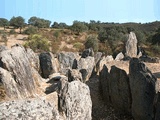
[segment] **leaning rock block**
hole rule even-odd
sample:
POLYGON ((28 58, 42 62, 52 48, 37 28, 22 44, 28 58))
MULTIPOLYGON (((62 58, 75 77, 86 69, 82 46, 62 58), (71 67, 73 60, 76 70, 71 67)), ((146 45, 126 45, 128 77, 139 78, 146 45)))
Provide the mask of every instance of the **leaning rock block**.
POLYGON ((6 93, 9 98, 21 98, 32 97, 36 94, 35 92, 36 84, 35 84, 32 72, 32 68, 27 54, 25 50, 22 46, 16 45, 11 48, 11 50, 5 50, 0 53, 2 67, 0 70, 0 77, 4 85, 6 93))
POLYGON ((145 65, 145 64, 140 61, 140 60, 136 58, 132 58, 134 59, 131 59, 129 67, 129 76, 130 84, 132 99, 132 116, 133 116, 135 120, 152 120, 154 116, 153 111, 154 101, 156 93, 156 79, 153 75, 148 69, 145 65))
POLYGON ((92 107, 92 102, 91 100, 89 87, 85 84, 79 81, 73 81, 69 83, 65 83, 65 85, 61 91, 60 94, 59 98, 60 100, 60 107, 61 109, 65 114, 67 120, 90 120, 92 119, 91 115, 92 107))

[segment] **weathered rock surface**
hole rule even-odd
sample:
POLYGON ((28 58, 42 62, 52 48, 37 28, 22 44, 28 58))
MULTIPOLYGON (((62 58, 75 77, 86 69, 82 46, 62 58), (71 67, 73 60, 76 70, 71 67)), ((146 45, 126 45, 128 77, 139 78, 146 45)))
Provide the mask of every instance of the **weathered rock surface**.
POLYGON ((89 87, 85 84, 79 81, 74 81, 66 83, 65 84, 65 85, 61 91, 60 94, 60 107, 63 112, 65 115, 67 120, 90 120, 92 119, 91 115, 92 107, 92 102, 91 100, 89 87))
POLYGON ((154 116, 153 112, 154 100, 156 92, 155 83, 156 83, 156 79, 153 75, 148 69, 145 65, 136 58, 132 58, 134 59, 131 59, 129 67, 129 75, 130 85, 132 97, 132 116, 133 116, 135 120, 152 120, 154 116))
POLYGON ((45 53, 41 53, 39 56, 40 62, 40 65, 43 79, 44 78, 48 78, 50 74, 51 75, 53 73, 52 60, 52 58, 49 52, 45 53))
POLYGON ((65 75, 69 74, 67 73, 69 69, 76 69, 77 67, 77 59, 78 61, 80 56, 78 54, 70 52, 63 52, 58 54, 58 58, 60 65, 60 73, 64 74, 65 75))
POLYGON ((129 78, 125 71, 115 66, 112 66, 110 72, 110 82, 109 86, 111 101, 113 106, 119 113, 124 114, 131 114, 131 96, 130 89, 129 78))
POLYGON ((89 56, 93 57, 94 56, 94 52, 92 48, 88 48, 90 49, 86 49, 82 52, 82 56, 80 57, 84 58, 87 58, 89 56))
POLYGON ((106 104, 110 105, 111 104, 110 95, 110 89, 109 88, 110 84, 109 86, 110 82, 110 74, 108 73, 108 69, 106 65, 103 65, 102 71, 101 69, 99 76, 100 84, 100 91, 102 92, 102 96, 106 104))
POLYGON ((106 64, 107 60, 106 62, 106 57, 104 55, 98 62, 96 65, 96 71, 98 76, 99 74, 99 72, 104 68, 102 67, 106 64))
POLYGON ((155 99, 155 120, 160 120, 160 92, 158 92, 155 99))
POLYGON ((82 77, 84 81, 86 81, 91 77, 92 73, 93 70, 95 66, 95 62, 94 57, 90 57, 90 56, 86 58, 81 58, 78 62, 78 68, 81 73, 82 73, 82 77))
POLYGON ((3 120, 1 119, 7 120, 5 119, 12 120, 16 120, 14 119, 23 120, 49 120, 53 119, 56 120, 60 120, 60 117, 58 112, 56 108, 51 104, 47 101, 42 99, 36 98, 32 99, 22 100, 17 100, 11 101, 0 103, 0 119, 3 120))
POLYGON ((40 71, 40 67, 39 56, 35 53, 34 52, 32 49, 28 48, 27 47, 26 51, 29 61, 30 65, 31 63, 31 67, 32 67, 39 72, 40 71))
POLYGON ((124 56, 122 52, 121 52, 116 56, 115 60, 118 61, 123 60, 124 56))
POLYGON ((107 55, 106 57, 106 61, 109 62, 114 60, 112 55, 107 55))
POLYGON ((37 93, 35 93, 36 84, 35 84, 32 72, 32 68, 30 63, 29 58, 25 50, 22 46, 16 45, 11 48, 11 50, 6 50, 2 51, 0 55, 2 64, 3 64, 2 67, 4 68, 0 68, 0 75, 2 82, 3 82, 6 93, 9 98, 24 98, 33 96, 37 93))
POLYGON ((77 80, 81 80, 79 81, 83 82, 82 75, 79 71, 80 70, 75 69, 71 69, 73 70, 69 69, 68 74, 68 80, 69 82, 77 80))
POLYGON ((140 59, 140 60, 144 62, 153 63, 159 63, 160 61, 160 59, 158 58, 154 58, 147 56, 142 56, 138 58, 140 59))
POLYGON ((100 52, 98 52, 94 54, 95 62, 96 65, 101 58, 102 56, 102 53, 100 52))
POLYGON ((130 32, 127 43, 126 44, 126 54, 124 55, 131 57, 136 57, 137 55, 137 40, 136 36, 134 32, 130 32))

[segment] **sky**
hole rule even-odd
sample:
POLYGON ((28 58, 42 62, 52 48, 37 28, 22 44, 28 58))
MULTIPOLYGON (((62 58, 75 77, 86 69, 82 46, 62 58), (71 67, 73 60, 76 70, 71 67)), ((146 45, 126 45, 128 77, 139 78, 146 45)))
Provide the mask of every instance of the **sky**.
POLYGON ((66 24, 71 25, 72 24, 74 20, 89 22, 91 20, 99 21, 104 22, 114 22, 118 23, 133 22, 143 23, 156 21, 160 21, 160 0, 0 0, 0 18, 5 18, 9 20, 14 16, 16 16, 14 17, 21 16, 26 19, 25 20, 26 24, 27 23, 29 18, 33 16, 46 19, 55 22, 55 21, 59 23, 61 22, 65 22, 66 24))

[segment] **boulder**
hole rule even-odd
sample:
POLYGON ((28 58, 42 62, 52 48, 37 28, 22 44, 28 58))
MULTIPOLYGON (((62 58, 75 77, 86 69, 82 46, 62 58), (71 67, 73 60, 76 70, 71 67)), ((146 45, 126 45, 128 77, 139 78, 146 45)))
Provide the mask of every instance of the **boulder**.
POLYGON ((160 92, 158 92, 155 99, 155 120, 160 120, 160 92))
POLYGON ((59 97, 61 112, 65 114, 67 120, 90 120, 92 119, 91 115, 92 107, 92 102, 91 100, 89 87, 85 84, 79 81, 74 81, 70 82, 67 82, 63 88, 64 89, 61 89, 59 97))
POLYGON ((123 60, 124 56, 122 52, 121 52, 116 56, 115 60, 118 61, 123 60))
POLYGON ((61 52, 63 53, 59 53, 58 56, 58 60, 60 64, 60 73, 62 73, 62 74, 66 75, 69 73, 67 73, 69 69, 76 69, 77 67, 77 59, 78 61, 80 56, 76 53, 70 52, 61 52))
POLYGON ((28 48, 27 47, 26 51, 29 61, 29 62, 34 69, 38 71, 40 71, 40 67, 39 56, 35 53, 34 52, 32 49, 28 48))
POLYGON ((37 86, 33 77, 32 71, 32 67, 30 63, 29 58, 26 51, 25 50, 22 46, 18 45, 11 47, 11 50, 5 50, 0 53, 1 60, 2 66, 4 68, 0 68, 0 78, 2 81, 3 82, 6 93, 6 95, 10 98, 24 98, 33 96, 36 94, 35 90, 36 86, 37 86))
POLYGON ((79 81, 83 82, 81 71, 80 73, 79 70, 75 69, 69 69, 68 74, 68 80, 69 82, 77 80, 81 80, 79 81))
POLYGON ((109 88, 110 92, 111 101, 114 108, 115 109, 120 113, 123 114, 131 114, 131 93, 130 89, 129 78, 126 72, 123 70, 115 66, 112 66, 110 72, 110 84, 109 88))
POLYGON ((99 82, 100 80, 99 84, 100 82, 99 87, 102 94, 102 96, 104 100, 105 104, 111 105, 109 104, 111 104, 110 97, 110 92, 109 88, 110 84, 109 86, 110 82, 110 78, 109 80, 110 74, 108 73, 108 69, 106 65, 103 65, 103 67, 101 71, 100 70, 99 78, 99 82))
POLYGON ((103 68, 103 67, 106 63, 106 57, 104 55, 98 62, 96 65, 96 71, 98 76, 99 74, 99 73, 103 68))
POLYGON ((100 60, 102 56, 102 52, 98 52, 94 54, 95 62, 95 64, 97 64, 99 60, 100 60))
POLYGON ((90 49, 86 49, 82 52, 82 56, 80 57, 85 58, 89 56, 93 57, 94 56, 94 52, 92 48, 88 48, 90 49))
POLYGON ((135 120, 152 120, 154 116, 153 112, 154 100, 156 92, 156 79, 152 73, 150 71, 145 65, 145 64, 141 62, 138 58, 132 58, 129 64, 129 78, 131 91, 132 99, 132 116, 133 116, 135 120))
POLYGON ((18 100, 3 102, 0 103, 0 119, 2 120, 4 119, 13 120, 17 119, 22 120, 49 120, 53 119, 56 120, 60 120, 60 117, 57 109, 51 104, 47 101, 39 98, 33 98, 35 99, 18 100))
POLYGON ((106 57, 106 61, 109 62, 113 61, 114 59, 112 55, 107 55, 106 57))
POLYGON ((92 73, 93 70, 95 66, 95 62, 94 57, 90 57, 90 56, 86 58, 81 58, 78 62, 78 67, 77 67, 82 74, 82 77, 84 81, 86 81, 91 77, 92 73))
POLYGON ((52 58, 49 52, 45 53, 42 53, 39 55, 40 65, 41 70, 42 74, 43 79, 44 78, 48 78, 50 74, 51 75, 53 73, 52 60, 52 58))
POLYGON ((129 36, 128 37, 128 41, 126 43, 126 54, 125 55, 130 57, 133 58, 131 57, 136 57, 137 55, 137 40, 136 36, 134 32, 130 32, 129 36))

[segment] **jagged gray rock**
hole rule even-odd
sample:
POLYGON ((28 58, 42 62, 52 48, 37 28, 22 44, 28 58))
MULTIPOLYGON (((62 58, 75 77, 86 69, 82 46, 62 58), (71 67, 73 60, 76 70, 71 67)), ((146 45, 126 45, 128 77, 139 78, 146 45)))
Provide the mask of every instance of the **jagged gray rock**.
POLYGON ((160 92, 158 92, 155 99, 155 120, 160 120, 160 92))
POLYGON ((79 81, 71 81, 73 82, 68 83, 70 82, 65 83, 65 85, 61 91, 59 96, 60 102, 60 107, 62 111, 65 115, 67 120, 90 120, 92 119, 91 115, 92 107, 92 102, 91 100, 89 87, 85 84, 79 81))
POLYGON ((76 69, 77 67, 77 59, 78 61, 80 56, 78 54, 71 52, 63 52, 58 54, 58 58, 60 65, 60 73, 64 74, 65 75, 69 74, 67 73, 69 69, 76 69))
POLYGON ((48 78, 50 74, 51 75, 53 73, 52 60, 52 58, 49 52, 45 53, 41 53, 39 56, 40 62, 40 65, 43 79, 44 78, 48 78))
POLYGON ((111 105, 109 104, 111 104, 110 97, 110 92, 109 88, 110 84, 109 86, 110 82, 110 75, 108 71, 108 69, 106 65, 103 65, 103 67, 101 71, 100 70, 99 78, 100 82, 99 86, 101 87, 99 87, 102 94, 103 100, 104 98, 105 104, 111 105))
POLYGON ((102 56, 102 52, 98 52, 94 54, 95 62, 95 64, 97 64, 99 60, 100 60, 102 56))
POLYGON ((110 72, 110 82, 109 86, 111 101, 114 108, 115 109, 120 113, 123 114, 131 114, 131 93, 130 89, 129 78, 126 72, 123 70, 115 66, 112 66, 110 72))
POLYGON ((137 57, 137 40, 136 36, 134 32, 130 32, 129 36, 128 37, 128 41, 126 43, 126 54, 124 55, 131 57, 137 57))
POLYGON ((86 49, 82 52, 82 56, 80 57, 84 58, 87 58, 89 56, 93 57, 94 56, 94 52, 92 48, 88 48, 90 49, 86 49))
POLYGON ((129 64, 129 76, 130 84, 132 99, 132 116, 133 116, 135 120, 152 120, 154 116, 153 112, 154 100, 156 92, 156 79, 153 75, 148 69, 145 65, 144 63, 140 62, 140 60, 136 58, 132 58, 129 64))
POLYGON ((81 80, 79 81, 83 82, 82 75, 79 71, 80 70, 74 69, 69 69, 68 74, 68 80, 69 82, 77 80, 81 80))
POLYGON ((36 84, 34 81, 33 75, 32 72, 32 68, 27 54, 25 50, 22 46, 18 45, 11 47, 11 50, 5 50, 0 53, 0 54, 2 65, 3 68, 0 68, 0 75, 2 82, 3 82, 6 93, 9 98, 24 98, 33 96, 37 93, 35 93, 36 84))
POLYGON ((47 101, 39 98, 33 98, 35 99, 18 100, 11 101, 5 102, 1 102, 0 105, 0 119, 3 120, 1 119, 16 120, 14 119, 23 120, 49 120, 53 119, 56 120, 60 120, 60 116, 58 111, 55 107, 55 106, 51 104, 47 101))
POLYGON ((95 66, 95 62, 94 57, 90 57, 90 56, 86 58, 81 58, 78 62, 78 68, 81 73, 82 73, 82 77, 84 81, 86 81, 91 77, 92 73, 93 70, 95 66))
POLYGON ((118 61, 122 60, 124 57, 123 53, 121 52, 116 56, 115 60, 118 61))

